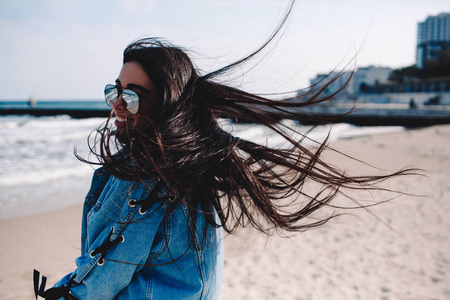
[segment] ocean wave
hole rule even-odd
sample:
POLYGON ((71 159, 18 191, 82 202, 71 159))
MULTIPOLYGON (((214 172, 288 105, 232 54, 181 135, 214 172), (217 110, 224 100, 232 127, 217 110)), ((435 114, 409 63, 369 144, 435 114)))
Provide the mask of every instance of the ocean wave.
MULTIPOLYGON (((0 173, 0 186, 13 186, 23 184, 41 183, 71 176, 82 176, 85 165, 78 167, 79 163, 74 159, 73 152, 75 146, 80 154, 90 155, 86 142, 88 135, 105 120, 101 118, 79 119, 73 119, 67 116, 44 117, 22 116, 5 116, 0 118, 0 146, 2 150, 0 157, 0 162, 3 167, 0 173)), ((283 120, 280 125, 289 132, 291 138, 298 141, 302 140, 303 145, 316 145, 323 142, 328 136, 330 142, 343 139, 374 135, 404 130, 404 127, 360 127, 347 124, 326 125, 314 127, 310 126, 303 126, 291 120, 283 120)), ((233 123, 225 119, 220 119, 219 123, 222 128, 238 137, 259 144, 274 148, 286 148, 290 146, 287 141, 267 127, 256 124, 247 124, 233 123)))
POLYGON ((13 136, 7 136, 1 137, 2 141, 0 145, 6 145, 10 146, 11 145, 19 144, 48 143, 57 143, 67 141, 72 141, 76 142, 81 141, 86 141, 88 136, 94 130, 86 130, 86 131, 62 133, 53 135, 42 135, 38 133, 27 132, 25 133, 19 133, 13 136))
MULTIPOLYGON (((283 129, 286 130, 292 139, 298 141, 302 140, 305 145, 316 145, 324 142, 328 137, 328 142, 331 142, 346 139, 402 131, 405 127, 397 126, 361 127, 343 123, 342 124, 326 125, 316 126, 318 127, 300 125, 293 121, 289 120, 282 120, 283 129)), ((291 145, 287 141, 269 128, 254 124, 233 124, 222 120, 220 123, 223 129, 242 139, 248 140, 258 144, 270 147, 281 148, 289 147, 291 145)))
POLYGON ((19 186, 21 185, 38 184, 70 177, 82 177, 89 176, 93 171, 92 167, 84 164, 76 167, 55 168, 47 169, 33 170, 29 170, 26 172, 21 172, 4 174, 0 175, 0 186, 5 187, 19 186))
POLYGON ((77 141, 86 140, 87 136, 105 121, 101 118, 79 119, 73 119, 67 116, 43 117, 21 116, 8 116, 0 118, 0 146, 8 145, 38 143, 57 143, 67 141, 77 141))
POLYGON ((96 118, 74 119, 67 115, 49 116, 43 116, 39 117, 27 115, 8 115, 0 117, 0 123, 2 128, 17 128, 24 127, 43 128, 62 127, 85 126, 89 126, 102 123, 107 119, 103 118, 96 118))

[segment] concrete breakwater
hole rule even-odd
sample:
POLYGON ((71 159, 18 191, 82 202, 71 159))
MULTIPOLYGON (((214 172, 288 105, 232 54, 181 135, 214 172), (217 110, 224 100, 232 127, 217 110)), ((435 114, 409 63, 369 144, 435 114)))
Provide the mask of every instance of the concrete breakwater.
POLYGON ((305 115, 305 119, 304 124, 317 124, 321 119, 337 123, 341 122, 350 123, 363 126, 395 125, 410 127, 417 127, 441 124, 450 124, 450 105, 414 105, 399 103, 387 103, 383 104, 373 103, 359 103, 341 102, 331 106, 325 105, 316 105, 299 109, 300 112, 305 115), (315 120, 317 117, 319 121, 315 120))
POLYGON ((30 101, 0 101, 0 115, 24 115, 43 116, 66 115, 76 118, 106 117, 110 115, 111 108, 107 106, 105 102, 100 100, 66 100, 62 101, 48 100, 30 101))
MULTIPOLYGON (((431 105, 400 103, 369 103, 347 102, 338 102, 336 103, 327 103, 294 109, 291 109, 301 116, 298 120, 301 123, 307 125, 331 122, 334 123, 349 123, 364 126, 397 125, 411 127, 416 127, 450 123, 450 105, 431 105)), ((28 115, 39 116, 68 115, 75 118, 108 117, 111 110, 103 101, 41 101, 31 104, 27 101, 0 101, 0 115, 28 115)), ((270 112, 276 115, 277 111, 271 110, 270 112)), ((237 122, 246 122, 246 120, 237 120, 237 122)), ((228 116, 221 116, 225 118, 228 116)))

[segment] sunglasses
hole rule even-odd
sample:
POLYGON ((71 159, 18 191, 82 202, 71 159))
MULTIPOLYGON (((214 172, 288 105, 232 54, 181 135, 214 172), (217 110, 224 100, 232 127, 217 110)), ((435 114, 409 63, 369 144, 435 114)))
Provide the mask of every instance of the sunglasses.
POLYGON ((106 104, 111 107, 113 107, 114 103, 118 98, 121 94, 123 100, 125 104, 126 109, 132 114, 137 114, 139 107, 139 98, 138 94, 134 91, 129 89, 122 89, 122 88, 112 84, 106 84, 104 91, 106 104))

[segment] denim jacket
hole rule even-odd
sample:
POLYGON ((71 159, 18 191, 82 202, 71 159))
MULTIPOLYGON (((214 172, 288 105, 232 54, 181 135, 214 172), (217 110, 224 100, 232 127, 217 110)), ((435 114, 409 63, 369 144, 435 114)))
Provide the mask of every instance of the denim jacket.
POLYGON ((206 222, 203 214, 197 213, 195 235, 191 234, 192 218, 184 201, 174 201, 173 197, 165 185, 156 192, 158 180, 153 178, 142 182, 119 180, 101 168, 95 171, 91 188, 85 200, 82 223, 81 256, 76 259, 77 269, 60 280, 54 287, 61 287, 78 299, 218 299, 223 269, 223 243, 221 229, 208 226, 205 243, 202 244, 206 222), (145 201, 153 191, 159 199, 149 207, 145 207, 145 201), (171 205, 175 205, 173 212, 164 221, 164 213, 171 205))

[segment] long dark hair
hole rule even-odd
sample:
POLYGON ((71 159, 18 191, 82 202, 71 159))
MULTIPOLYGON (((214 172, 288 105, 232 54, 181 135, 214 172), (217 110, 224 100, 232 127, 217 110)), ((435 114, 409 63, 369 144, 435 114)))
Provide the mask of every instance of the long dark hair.
POLYGON ((187 200, 192 213, 197 213, 199 207, 211 226, 222 226, 226 232, 231 233, 238 227, 249 225, 263 232, 269 232, 272 228, 288 231, 298 231, 325 223, 331 216, 306 222, 302 220, 320 208, 328 205, 344 189, 377 189, 380 182, 394 176, 413 174, 415 170, 405 169, 394 173, 377 176, 351 176, 321 160, 320 155, 327 146, 327 139, 313 149, 305 145, 306 134, 299 141, 292 138, 293 129, 288 129, 281 123, 279 119, 303 120, 309 116, 301 114, 302 107, 331 99, 334 95, 321 98, 321 93, 334 79, 297 99, 273 100, 219 83, 217 77, 255 56, 277 35, 288 17, 289 11, 273 34, 259 49, 240 60, 208 74, 200 75, 184 50, 161 39, 149 38, 139 40, 131 44, 125 49, 123 63, 136 62, 140 64, 155 86, 158 97, 158 115, 148 119, 144 128, 128 133, 126 137, 118 137, 108 124, 99 129, 98 147, 91 147, 91 151, 98 157, 101 165, 116 177, 128 180, 141 180, 156 176, 162 178, 174 191, 187 200), (290 146, 286 149, 275 149, 235 137, 221 128, 217 121, 219 117, 241 120, 266 126, 284 138, 290 146), (307 189, 308 182, 318 183, 321 188, 312 192, 307 189), (218 213, 220 224, 214 222, 214 213, 218 213), (298 195, 295 201, 285 201, 294 194, 298 195), (120 150, 117 154, 112 148, 120 150))

